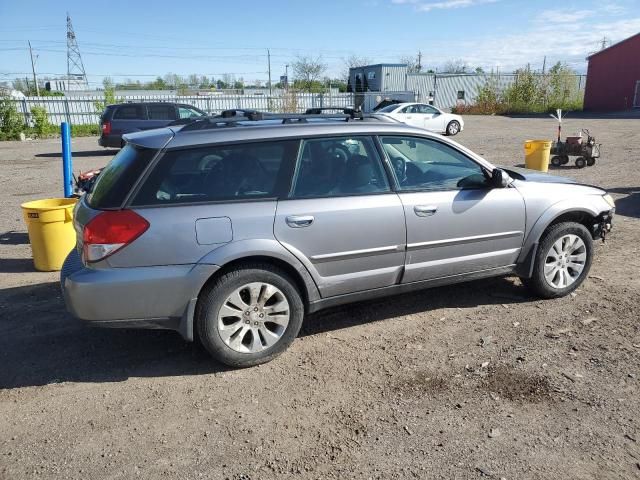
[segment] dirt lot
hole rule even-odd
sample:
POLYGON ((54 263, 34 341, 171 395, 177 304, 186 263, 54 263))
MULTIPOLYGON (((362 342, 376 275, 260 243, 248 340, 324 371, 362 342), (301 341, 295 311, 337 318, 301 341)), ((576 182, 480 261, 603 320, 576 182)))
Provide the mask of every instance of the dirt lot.
MULTIPOLYGON (((61 194, 58 140, 0 144, 0 248, 0 478, 197 478, 228 479, 309 478, 527 478, 640 478, 640 120, 566 120, 565 130, 573 132, 586 125, 604 145, 603 158, 594 168, 563 168, 561 173, 609 189, 618 201, 614 232, 605 245, 599 245, 589 280, 571 297, 550 301, 531 299, 516 278, 497 279, 438 289, 327 311, 309 317, 301 335, 289 351, 271 363, 253 369, 227 370, 172 332, 87 329, 66 315, 54 274, 33 272, 28 241, 18 205, 27 200, 61 194)), ((497 163, 511 165, 523 163, 522 143, 525 138, 552 138, 553 120, 471 117, 457 140, 497 163)), ((98 149, 95 138, 74 139, 75 170, 104 165, 112 153, 98 149)))

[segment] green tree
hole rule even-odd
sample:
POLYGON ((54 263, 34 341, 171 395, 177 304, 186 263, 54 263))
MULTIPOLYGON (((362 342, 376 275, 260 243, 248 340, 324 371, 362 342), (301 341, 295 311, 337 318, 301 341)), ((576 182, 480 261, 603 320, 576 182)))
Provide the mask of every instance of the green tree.
POLYGON ((549 71, 546 81, 546 92, 547 107, 554 110, 560 108, 567 110, 572 110, 581 109, 583 99, 578 87, 576 72, 565 64, 558 61, 549 71))
POLYGON ((21 115, 19 114, 13 101, 8 95, 0 95, 0 140, 15 140, 20 138, 20 133, 24 131, 25 127, 21 115))
POLYGON ((31 115, 33 122, 34 131, 37 135, 41 137, 54 132, 55 128, 49 121, 48 113, 45 107, 41 106, 35 106, 31 108, 31 115))
POLYGON ((115 93, 115 86, 112 77, 106 77, 103 79, 104 95, 104 101, 95 101, 94 106, 98 114, 102 114, 107 106, 113 104, 118 103, 124 100, 121 98, 116 98, 115 93))
POLYGON ((543 90, 538 76, 528 66, 514 71, 515 77, 515 81, 504 91, 504 99, 507 104, 511 112, 537 112, 544 111, 543 98, 543 90))
POLYGON ((291 63, 296 80, 293 85, 297 88, 311 92, 317 91, 318 83, 320 86, 320 91, 323 91, 322 83, 319 81, 328 67, 323 61, 321 56, 314 58, 310 56, 299 56, 291 63))

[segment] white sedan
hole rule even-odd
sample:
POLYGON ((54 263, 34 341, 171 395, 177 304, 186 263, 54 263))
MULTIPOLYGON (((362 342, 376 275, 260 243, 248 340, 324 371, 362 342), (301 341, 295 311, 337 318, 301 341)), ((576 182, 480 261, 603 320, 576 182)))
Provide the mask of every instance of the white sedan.
POLYGON ((464 123, 462 117, 454 114, 446 113, 431 105, 419 103, 401 103, 389 105, 375 112, 377 114, 383 114, 398 120, 409 125, 421 128, 438 133, 443 133, 447 135, 455 135, 464 129, 464 123))

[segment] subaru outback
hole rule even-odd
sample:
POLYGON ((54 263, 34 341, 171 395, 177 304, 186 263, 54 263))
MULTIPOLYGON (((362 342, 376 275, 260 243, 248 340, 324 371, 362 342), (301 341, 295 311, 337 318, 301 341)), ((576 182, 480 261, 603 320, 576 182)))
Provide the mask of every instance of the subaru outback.
POLYGON ((587 277, 594 254, 594 241, 610 231, 615 205, 606 191, 554 176, 516 168, 502 169, 447 138, 379 116, 333 115, 293 115, 198 119, 188 124, 126 135, 126 145, 103 170, 91 192, 81 197, 74 218, 78 247, 69 255, 60 277, 67 309, 76 317, 96 326, 174 329, 188 341, 199 340, 215 359, 232 366, 251 366, 271 360, 286 349, 296 338, 305 315, 327 307, 492 276, 517 275, 534 294, 543 298, 563 297, 577 288, 587 277))

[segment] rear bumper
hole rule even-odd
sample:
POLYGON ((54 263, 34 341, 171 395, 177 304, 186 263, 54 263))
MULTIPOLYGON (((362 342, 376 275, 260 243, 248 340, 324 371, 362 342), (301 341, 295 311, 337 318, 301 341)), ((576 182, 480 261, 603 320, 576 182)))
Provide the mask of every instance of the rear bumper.
POLYGON ((104 135, 106 136, 100 135, 98 142, 100 146, 110 148, 121 148, 122 144, 122 135, 104 135))
POLYGON ((66 308, 74 316, 94 326, 117 328, 172 329, 178 331, 188 340, 193 340, 193 313, 198 294, 204 284, 219 267, 215 265, 185 265, 97 269, 88 268, 80 264, 80 268, 60 279, 66 308))

